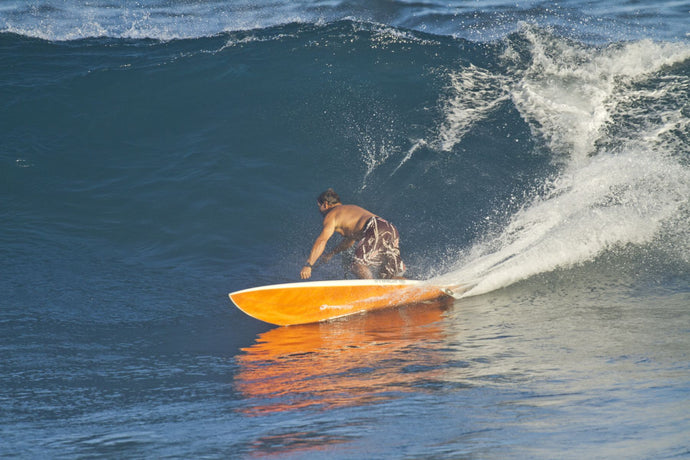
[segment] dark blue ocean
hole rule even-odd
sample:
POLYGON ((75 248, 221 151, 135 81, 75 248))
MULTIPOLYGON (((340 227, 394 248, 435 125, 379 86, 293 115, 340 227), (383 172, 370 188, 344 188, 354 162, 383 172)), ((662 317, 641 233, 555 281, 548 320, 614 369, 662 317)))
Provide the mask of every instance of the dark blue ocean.
MULTIPOLYGON (((561 1, 253 0, 5 0, 0 3, 0 458, 243 458, 424 459, 585 458, 674 459, 690 457, 690 2, 669 0, 561 1), (468 296, 454 301, 400 308, 314 325, 277 328, 246 316, 227 299, 230 291, 295 280, 322 225, 315 196, 332 186, 346 203, 359 204, 397 225, 409 278, 475 285, 468 296)), ((336 259, 314 271, 314 280, 344 278, 343 265, 336 259)))

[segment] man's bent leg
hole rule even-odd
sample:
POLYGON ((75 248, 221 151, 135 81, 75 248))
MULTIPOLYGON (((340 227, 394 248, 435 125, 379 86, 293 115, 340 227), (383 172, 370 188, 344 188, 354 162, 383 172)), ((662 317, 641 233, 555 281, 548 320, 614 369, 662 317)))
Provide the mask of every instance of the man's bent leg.
POLYGON ((373 275, 369 267, 362 263, 358 262, 354 262, 352 266, 352 270, 355 275, 360 279, 373 279, 373 275))

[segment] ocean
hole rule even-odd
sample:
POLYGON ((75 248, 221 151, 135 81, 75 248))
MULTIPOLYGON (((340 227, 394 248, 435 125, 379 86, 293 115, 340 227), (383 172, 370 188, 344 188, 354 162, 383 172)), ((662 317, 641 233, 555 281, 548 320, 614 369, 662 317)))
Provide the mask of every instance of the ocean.
MULTIPOLYGON (((250 458, 415 459, 594 458, 690 458, 690 2, 673 0, 559 1, 255 0, 4 0, 0 12, 0 458, 250 458), (295 281, 322 224, 315 197, 327 187, 397 225, 408 278, 474 285, 464 298, 403 307, 313 325, 276 327, 246 316, 229 301, 227 293, 255 286, 295 281)), ((315 281, 347 277, 338 257, 313 271, 315 281)))

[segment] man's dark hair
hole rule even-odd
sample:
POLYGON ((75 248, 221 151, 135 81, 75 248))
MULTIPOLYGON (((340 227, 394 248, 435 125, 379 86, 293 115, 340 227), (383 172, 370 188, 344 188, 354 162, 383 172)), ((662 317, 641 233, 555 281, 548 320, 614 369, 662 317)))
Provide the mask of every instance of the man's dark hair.
POLYGON ((319 204, 328 203, 332 205, 341 203, 340 199, 337 193, 331 188, 321 193, 317 199, 319 204))

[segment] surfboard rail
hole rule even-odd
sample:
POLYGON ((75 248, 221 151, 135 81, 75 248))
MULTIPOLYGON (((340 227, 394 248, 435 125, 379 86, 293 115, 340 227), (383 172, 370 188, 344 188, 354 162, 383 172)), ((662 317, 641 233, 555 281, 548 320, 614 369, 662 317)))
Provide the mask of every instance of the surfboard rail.
POLYGON ((366 311, 433 300, 453 295, 460 286, 439 286, 417 280, 333 280, 331 281, 313 281, 279 284, 250 288, 230 293, 229 297, 238 308, 248 315, 265 322, 282 326, 320 322, 366 311))

